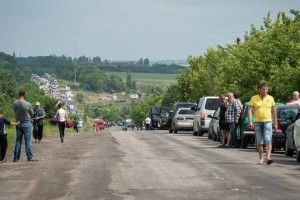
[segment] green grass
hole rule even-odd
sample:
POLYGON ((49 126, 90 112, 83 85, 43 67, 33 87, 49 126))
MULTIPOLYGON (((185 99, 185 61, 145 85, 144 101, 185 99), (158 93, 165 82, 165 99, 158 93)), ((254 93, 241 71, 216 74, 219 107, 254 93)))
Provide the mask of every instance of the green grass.
MULTIPOLYGON (((132 72, 131 75, 132 79, 138 82, 151 83, 159 82, 174 83, 176 82, 175 77, 176 79, 177 74, 168 74, 150 73, 138 73, 132 72)), ((123 80, 126 80, 127 74, 127 72, 105 72, 108 74, 113 74, 122 77, 123 80)))

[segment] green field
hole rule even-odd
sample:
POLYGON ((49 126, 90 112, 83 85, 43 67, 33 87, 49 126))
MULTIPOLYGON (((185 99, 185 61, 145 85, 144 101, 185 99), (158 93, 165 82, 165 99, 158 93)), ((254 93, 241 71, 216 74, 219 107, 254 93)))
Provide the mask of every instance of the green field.
MULTIPOLYGON (((132 79, 136 81, 136 82, 147 83, 158 83, 156 82, 163 83, 170 83, 168 84, 174 83, 176 82, 175 77, 176 79, 176 74, 167 74, 149 73, 138 73, 132 72, 131 75, 132 79)), ((127 72, 105 72, 108 74, 114 74, 118 76, 122 77, 123 80, 126 80, 127 74, 127 72)))

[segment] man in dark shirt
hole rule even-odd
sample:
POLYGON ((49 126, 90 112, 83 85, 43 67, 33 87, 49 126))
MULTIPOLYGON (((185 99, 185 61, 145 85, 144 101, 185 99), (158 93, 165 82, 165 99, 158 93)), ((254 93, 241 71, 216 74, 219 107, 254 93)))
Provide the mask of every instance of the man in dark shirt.
POLYGON ((33 123, 33 129, 34 127, 33 134, 35 140, 35 144, 36 142, 40 143, 43 137, 43 120, 46 115, 44 109, 40 107, 40 102, 36 102, 35 109, 34 108, 33 123))
POLYGON ((14 102, 13 104, 13 108, 15 113, 16 121, 19 121, 20 123, 16 128, 16 141, 14 153, 14 157, 13 162, 18 162, 20 158, 21 151, 21 147, 23 135, 24 135, 25 143, 25 148, 28 162, 29 161, 37 161, 37 160, 33 158, 32 148, 31 143, 31 137, 33 129, 32 124, 32 119, 34 112, 31 104, 25 100, 25 91, 20 89, 19 94, 19 99, 14 102))
POLYGON ((229 125, 226 121, 226 115, 225 115, 227 108, 227 101, 224 95, 220 95, 219 97, 220 105, 219 121, 219 125, 222 137, 222 143, 219 147, 221 148, 226 147, 226 143, 229 145, 230 140, 229 125))

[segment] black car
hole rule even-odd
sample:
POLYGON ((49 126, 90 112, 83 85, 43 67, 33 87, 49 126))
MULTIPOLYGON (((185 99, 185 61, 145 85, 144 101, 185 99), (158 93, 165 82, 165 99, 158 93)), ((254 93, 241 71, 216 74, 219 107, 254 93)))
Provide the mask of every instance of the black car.
POLYGON ((152 129, 156 128, 159 129, 163 129, 165 125, 166 124, 169 117, 169 114, 170 108, 166 107, 161 107, 155 106, 150 108, 149 115, 148 115, 151 120, 150 128, 152 129))
POLYGON ((281 105, 277 106, 277 115, 278 129, 282 131, 281 132, 273 133, 272 144, 273 152, 275 149, 279 149, 286 148, 286 138, 287 138, 286 134, 286 130, 288 126, 289 125, 287 120, 290 119, 295 119, 295 118, 297 114, 300 110, 300 106, 296 105, 281 105))

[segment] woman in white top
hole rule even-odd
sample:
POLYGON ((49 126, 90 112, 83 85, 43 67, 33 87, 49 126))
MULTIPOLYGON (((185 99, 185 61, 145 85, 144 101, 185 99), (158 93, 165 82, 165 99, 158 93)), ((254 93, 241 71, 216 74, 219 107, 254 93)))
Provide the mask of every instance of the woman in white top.
POLYGON ((65 122, 68 117, 67 115, 67 111, 66 110, 61 107, 63 107, 63 103, 59 103, 58 105, 59 109, 58 109, 56 114, 58 125, 60 135, 61 143, 63 143, 64 139, 65 126, 65 122))

